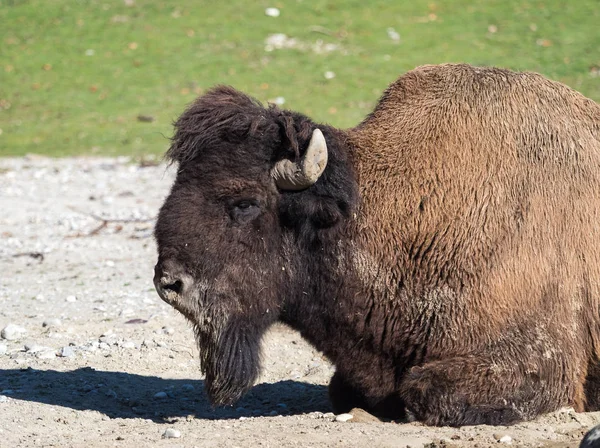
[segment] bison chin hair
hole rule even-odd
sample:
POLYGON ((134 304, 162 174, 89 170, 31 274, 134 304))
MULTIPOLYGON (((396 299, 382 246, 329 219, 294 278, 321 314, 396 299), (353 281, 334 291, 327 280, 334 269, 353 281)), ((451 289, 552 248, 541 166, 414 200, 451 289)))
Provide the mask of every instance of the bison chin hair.
POLYGON ((244 322, 230 322, 225 329, 218 332, 205 332, 196 327, 196 335, 200 354, 201 370, 206 375, 205 388, 210 401, 214 405, 231 405, 241 398, 254 384, 260 372, 261 358, 260 344, 264 331, 259 326, 244 322))

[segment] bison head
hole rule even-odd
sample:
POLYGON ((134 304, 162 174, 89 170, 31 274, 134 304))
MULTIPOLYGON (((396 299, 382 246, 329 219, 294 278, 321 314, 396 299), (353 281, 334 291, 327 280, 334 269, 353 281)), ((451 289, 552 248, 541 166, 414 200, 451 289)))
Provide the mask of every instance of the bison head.
POLYGON ((209 398, 216 404, 231 404, 250 388, 258 376, 260 365, 260 341, 267 327, 284 316, 292 298, 315 289, 309 285, 316 280, 311 272, 320 265, 324 246, 342 226, 350 215, 355 199, 355 184, 346 156, 344 133, 329 127, 317 125, 302 115, 273 107, 265 108, 253 99, 229 87, 217 87, 198 99, 175 123, 176 131, 167 157, 178 164, 177 176, 170 193, 160 211, 155 230, 159 256, 155 271, 154 283, 161 298, 185 315, 194 326, 209 398))

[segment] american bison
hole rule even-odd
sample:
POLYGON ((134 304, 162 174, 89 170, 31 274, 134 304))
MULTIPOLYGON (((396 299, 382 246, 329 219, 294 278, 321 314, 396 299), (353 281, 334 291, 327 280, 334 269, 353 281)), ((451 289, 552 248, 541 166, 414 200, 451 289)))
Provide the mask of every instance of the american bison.
POLYGON ((176 179, 159 215, 155 230, 159 256, 154 279, 158 294, 193 323, 210 400, 216 404, 232 404, 251 387, 259 374, 261 338, 274 321, 282 321, 297 330, 336 365, 328 391, 336 413, 359 407, 383 418, 400 419, 408 415, 431 425, 508 424, 568 405, 579 411, 597 409, 600 402, 600 173, 600 106, 569 88, 536 74, 452 64, 416 68, 390 85, 371 114, 353 129, 343 130, 315 122, 302 114, 262 104, 231 87, 217 86, 196 100, 175 123, 175 133, 167 157, 179 165, 176 179))

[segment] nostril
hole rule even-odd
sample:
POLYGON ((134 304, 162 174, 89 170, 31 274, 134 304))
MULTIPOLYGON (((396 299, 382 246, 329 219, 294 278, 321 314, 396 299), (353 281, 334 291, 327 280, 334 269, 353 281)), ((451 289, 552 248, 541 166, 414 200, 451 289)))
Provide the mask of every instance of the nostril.
POLYGON ((171 291, 177 294, 181 294, 183 287, 183 282, 180 280, 176 280, 175 282, 164 284, 163 282, 163 289, 167 291, 171 291))

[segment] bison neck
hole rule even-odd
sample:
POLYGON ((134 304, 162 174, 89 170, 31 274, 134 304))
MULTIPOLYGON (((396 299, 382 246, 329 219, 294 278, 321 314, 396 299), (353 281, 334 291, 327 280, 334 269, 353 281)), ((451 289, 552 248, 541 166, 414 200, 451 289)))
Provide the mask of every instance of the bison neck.
POLYGON ((398 310, 403 308, 399 304, 396 285, 392 289, 393 279, 386 279, 383 272, 379 272, 364 253, 356 248, 354 241, 343 245, 339 244, 327 255, 325 250, 309 255, 299 264, 298 269, 304 271, 298 277, 299 281, 293 290, 299 292, 287 297, 282 320, 300 332, 304 338, 328 357, 345 378, 353 378, 362 385, 373 383, 375 389, 391 393, 395 390, 397 378, 402 369, 423 356, 414 349, 421 344, 408 340, 413 336, 402 333, 406 327, 398 310), (398 353, 404 349, 407 353, 398 353))

